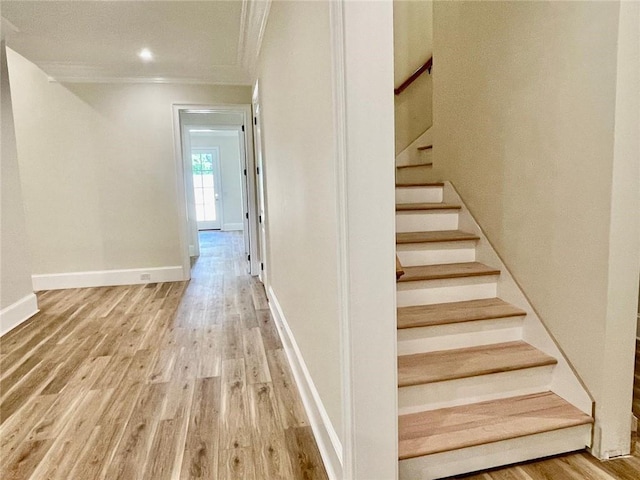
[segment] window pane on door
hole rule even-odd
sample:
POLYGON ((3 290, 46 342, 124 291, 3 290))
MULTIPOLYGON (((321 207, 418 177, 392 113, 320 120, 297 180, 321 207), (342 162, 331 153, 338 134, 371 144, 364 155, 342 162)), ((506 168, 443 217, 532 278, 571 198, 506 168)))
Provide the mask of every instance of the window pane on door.
POLYGON ((215 221, 217 217, 215 201, 215 186, 213 171, 213 161, 212 154, 208 153, 192 153, 192 162, 193 180, 197 221, 215 221))

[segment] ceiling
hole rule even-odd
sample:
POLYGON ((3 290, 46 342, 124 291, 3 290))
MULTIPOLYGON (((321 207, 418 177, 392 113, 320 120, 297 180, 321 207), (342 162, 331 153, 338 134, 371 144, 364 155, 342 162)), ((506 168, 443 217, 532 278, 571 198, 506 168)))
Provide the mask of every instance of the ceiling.
POLYGON ((3 29, 8 46, 37 65, 54 80, 70 82, 103 81, 204 83, 217 84, 251 84, 270 2, 262 0, 242 0, 168 1, 140 0, 136 1, 80 0, 42 1, 2 0, 3 29), (144 62, 137 55, 144 48, 150 49, 154 57, 152 61, 144 62))

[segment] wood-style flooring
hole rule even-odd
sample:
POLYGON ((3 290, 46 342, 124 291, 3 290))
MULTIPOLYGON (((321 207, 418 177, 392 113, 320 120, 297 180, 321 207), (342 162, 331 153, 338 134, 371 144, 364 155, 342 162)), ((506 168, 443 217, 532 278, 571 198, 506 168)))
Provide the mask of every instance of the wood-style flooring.
POLYGON ((41 312, 0 339, 0 479, 5 480, 47 479, 76 480, 199 479, 203 480, 326 479, 326 474, 260 283, 244 273, 242 236, 236 233, 202 232, 201 255, 193 265, 191 282, 49 291, 38 294, 41 312))

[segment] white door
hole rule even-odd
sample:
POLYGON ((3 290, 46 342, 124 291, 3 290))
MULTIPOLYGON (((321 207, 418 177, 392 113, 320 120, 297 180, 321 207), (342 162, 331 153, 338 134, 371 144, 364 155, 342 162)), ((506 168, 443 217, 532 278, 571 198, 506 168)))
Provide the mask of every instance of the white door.
POLYGON ((261 134, 261 113, 258 90, 258 85, 256 85, 253 101, 255 132, 254 130, 254 137, 256 160, 256 172, 258 215, 259 238, 260 268, 259 277, 263 284, 268 288, 267 261, 267 240, 266 226, 267 222, 266 213, 265 182, 265 175, 263 149, 261 134))
POLYGON ((209 149, 191 149, 191 158, 196 215, 198 230, 206 230, 221 229, 222 221, 222 200, 219 149, 215 148, 209 149))

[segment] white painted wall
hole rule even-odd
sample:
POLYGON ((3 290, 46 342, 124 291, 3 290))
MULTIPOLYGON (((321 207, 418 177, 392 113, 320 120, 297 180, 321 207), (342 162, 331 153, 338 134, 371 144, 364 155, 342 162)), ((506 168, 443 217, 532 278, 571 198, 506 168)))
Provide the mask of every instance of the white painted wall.
POLYGON ((637 312, 636 286, 639 282, 638 267, 640 260, 640 2, 620 2, 617 47, 616 86, 609 234, 607 292, 607 308, 605 320, 603 375, 601 390, 602 401, 596 404, 596 417, 600 419, 595 438, 595 451, 601 456, 615 456, 628 454, 630 449, 629 433, 631 420, 623 413, 631 411, 632 406, 636 324, 634 318, 637 312))
MULTIPOLYGON (((393 0, 394 42, 394 83, 396 87, 403 83, 407 79, 433 55, 433 2, 429 0, 393 0)), ((415 139, 432 125, 432 101, 433 83, 431 74, 424 73, 409 87, 402 93, 395 98, 396 155, 412 143, 415 139)))
POLYGON ((638 57, 637 14, 620 24, 620 2, 435 2, 434 7, 434 48, 438 53, 438 64, 434 71, 434 160, 436 177, 451 180, 556 339, 596 400, 596 455, 616 455, 628 448, 633 359, 632 350, 638 258, 638 237, 637 86, 638 57))
POLYGON ((330 464, 332 478, 357 479, 389 479, 397 476, 397 437, 395 327, 393 76, 393 43, 392 4, 388 2, 273 2, 264 39, 259 74, 268 209, 269 283, 292 332, 327 415, 330 428, 336 431, 343 450, 337 452, 340 465, 330 464))
POLYGON ((29 240, 35 274, 45 274, 174 266, 182 264, 180 244, 176 170, 173 141, 172 104, 248 104, 251 100, 250 87, 156 84, 61 84, 48 81, 47 76, 34 65, 14 52, 9 51, 9 69, 12 80, 17 142, 29 240))
MULTIPOLYGON (((17 317, 8 310, 33 294, 29 253, 27 247, 27 238, 16 146, 10 87, 7 66, 5 43, 0 41, 1 59, 0 84, 1 102, 1 149, 0 176, 1 186, 0 235, 0 335, 26 318, 22 313, 17 317)), ((32 308, 29 313, 33 314, 36 311, 32 308)), ((36 309, 35 298, 31 297, 36 309)))
POLYGON ((223 221, 222 230, 243 230, 242 183, 242 173, 240 153, 240 139, 237 131, 227 131, 230 133, 223 133, 219 132, 190 133, 190 143, 192 148, 219 148, 223 204, 223 221))
POLYGON ((295 337, 334 429, 340 436, 342 429, 342 370, 340 350, 340 325, 338 319, 338 299, 336 194, 335 161, 333 157, 333 117, 328 2, 273 2, 262 46, 259 75, 263 120, 265 170, 268 181, 269 240, 269 282, 295 337))
MULTIPOLYGON (((343 240, 342 245, 346 290, 343 305, 347 312, 344 321, 348 392, 346 442, 345 479, 397 479, 397 407, 395 233, 395 182, 393 124, 393 27, 391 2, 366 2, 344 1, 342 5, 344 38, 342 64, 344 71, 344 90, 336 92, 338 105, 342 91, 344 95, 344 110, 337 118, 338 155, 344 153, 344 163, 339 170, 340 186, 345 188, 340 199, 343 240), (344 138, 339 137, 341 122, 344 126, 344 138)), ((340 30, 340 22, 332 16, 333 33, 340 30)))

